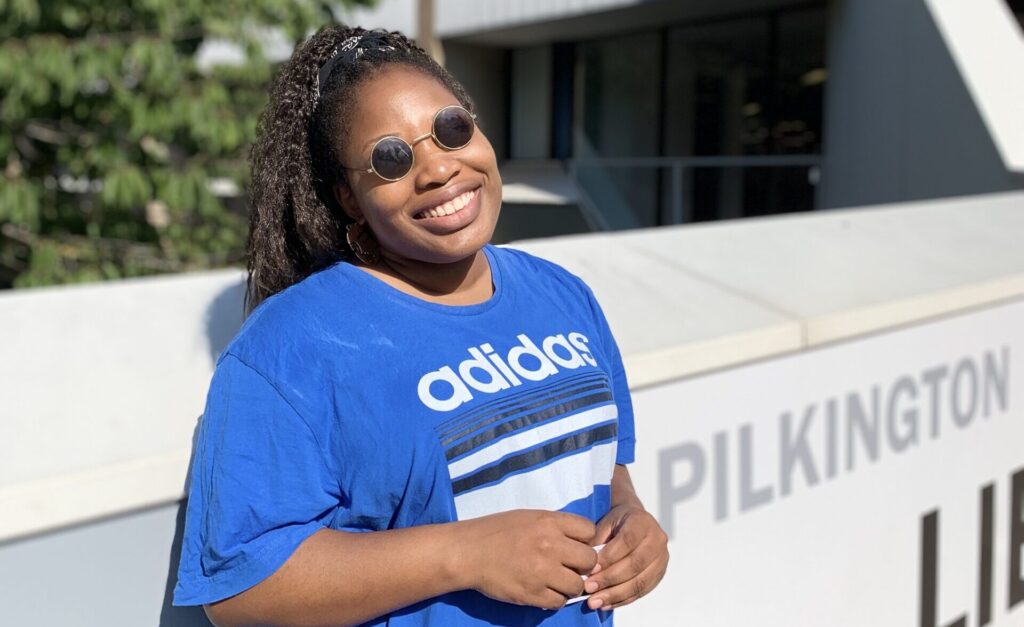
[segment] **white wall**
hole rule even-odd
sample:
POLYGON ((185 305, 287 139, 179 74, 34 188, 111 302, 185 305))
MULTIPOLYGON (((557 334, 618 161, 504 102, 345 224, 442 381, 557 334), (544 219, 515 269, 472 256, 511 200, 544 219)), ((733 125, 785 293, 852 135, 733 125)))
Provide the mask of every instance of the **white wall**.
POLYGON ((1010 596, 1010 580, 1024 590, 1024 570, 1010 569, 1010 555, 1024 553, 1024 533, 1014 542, 1010 526, 1024 524, 1024 371, 1019 364, 1024 352, 1024 298, 1001 305, 965 312, 756 363, 651 387, 633 394, 639 418, 637 460, 630 472, 644 502, 671 535, 669 574, 651 595, 617 613, 616 626, 635 627, 651 625, 861 627, 950 626, 957 616, 967 616, 966 626, 1017 627, 1024 621, 1024 595, 1010 596), (994 516, 982 527, 980 499, 990 487, 994 516), (937 526, 936 540, 929 542, 924 521, 934 513, 937 526), (980 622, 979 600, 990 610, 990 622, 980 622), (991 566, 983 571, 978 562, 987 553, 991 566), (982 541, 986 527, 991 533, 988 551, 982 541), (925 567, 927 555, 936 557, 937 567, 925 567))
MULTIPOLYGON (((768 419, 841 391, 894 380, 896 371, 913 372, 936 362, 954 366, 958 357, 995 346, 1005 335, 1015 356, 1024 350, 1019 335, 1020 304, 1024 296, 1024 252, 1018 235, 1024 231, 1023 193, 917 203, 520 242, 517 246, 559 262, 588 281, 601 301, 618 340, 637 401, 641 452, 637 485, 654 511, 665 501, 655 470, 664 450, 717 429, 735 433, 746 419, 768 419)), ((4 399, 0 436, 0 604, 7 614, 65 625, 64 616, 84 616, 98 625, 195 624, 197 614, 168 608, 180 527, 180 506, 193 429, 201 412, 214 360, 240 324, 242 272, 235 270, 62 288, 31 289, 0 295, 0 392, 4 399)), ((890 477, 916 477, 955 452, 962 479, 932 488, 944 508, 971 502, 970 493, 983 476, 991 476, 1004 492, 1009 454, 995 452, 1018 441, 1018 431, 975 429, 913 456, 913 473, 890 477)), ((744 515, 732 527, 713 528, 696 518, 706 505, 680 504, 678 520, 689 519, 718 547, 761 527, 783 548, 795 541, 788 522, 863 490, 889 484, 889 474, 865 471, 831 489, 817 488, 807 505, 771 507, 772 515, 744 515)), ((916 497, 901 511, 894 537, 904 544, 925 502, 916 497)), ((685 566, 701 545, 682 544, 677 554, 681 590, 690 586, 694 573, 685 566)), ((854 578, 841 587, 842 600, 870 603, 865 580, 854 578)), ((903 605, 898 610, 862 624, 903 625, 903 605)), ((702 624, 716 624, 702 612, 699 597, 684 608, 702 624)), ((905 469, 907 456, 889 456, 886 473, 905 469)), ((859 503, 882 509, 885 501, 867 494, 859 503)), ((1014 365, 1012 395, 1018 397, 1020 372, 1014 365)), ((890 493, 900 503, 911 487, 890 493)), ((644 608, 667 607, 653 598, 644 608)))
POLYGON ((67 287, 31 289, 0 294, 0 398, 0 513, 0 539, 150 505, 175 501, 181 496, 194 428, 202 409, 214 361, 242 322, 243 273, 239 269, 67 287))

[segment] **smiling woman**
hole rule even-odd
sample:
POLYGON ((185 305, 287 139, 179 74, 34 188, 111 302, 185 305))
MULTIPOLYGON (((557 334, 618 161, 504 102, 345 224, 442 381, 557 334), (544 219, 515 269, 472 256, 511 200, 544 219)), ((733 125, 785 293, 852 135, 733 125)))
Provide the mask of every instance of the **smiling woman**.
MULTIPOLYGON (((346 169, 346 182, 334 186, 335 197, 345 214, 357 224, 364 220, 377 239, 384 263, 367 267, 401 289, 405 278, 413 279, 419 291, 435 298, 458 290, 434 274, 435 264, 478 264, 477 271, 484 269, 482 248, 490 239, 496 226, 501 202, 501 184, 495 153, 483 133, 476 131, 469 113, 444 84, 416 69, 394 64, 378 70, 373 80, 360 85, 357 102, 351 108, 349 140, 339 151, 346 164, 369 164, 371 169, 346 169), (380 175, 380 163, 385 163, 389 174, 402 174, 393 181, 380 175), (453 115, 452 110, 465 112, 468 122, 453 115), (462 123, 470 126, 460 134, 454 127, 462 123), (380 147, 386 143, 398 144, 398 149, 380 147), (448 147, 439 138, 451 140, 454 146, 448 147)), ((491 294, 488 280, 482 295, 484 299, 491 294)))
POLYGON ((633 413, 621 356, 599 305, 582 280, 549 261, 489 244, 501 208, 501 181, 493 148, 476 124, 472 101, 455 79, 400 33, 327 26, 299 47, 276 79, 252 154, 253 182, 246 323, 218 359, 193 453, 185 531, 174 604, 203 606, 216 625, 388 624, 393 625, 611 625, 614 609, 646 594, 663 577, 668 561, 665 535, 637 499, 624 464, 634 460, 633 413))

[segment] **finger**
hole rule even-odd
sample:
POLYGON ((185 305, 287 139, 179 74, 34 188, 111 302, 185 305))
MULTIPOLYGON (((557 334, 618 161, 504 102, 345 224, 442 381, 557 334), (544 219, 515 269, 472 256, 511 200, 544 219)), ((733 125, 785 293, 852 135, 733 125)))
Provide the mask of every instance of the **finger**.
POLYGON ((630 603, 650 592, 663 578, 667 565, 667 557, 655 561, 637 576, 615 586, 600 591, 591 595, 587 602, 590 609, 599 609, 610 610, 630 603))
POLYGON ((603 565, 599 574, 595 574, 588 582, 590 591, 611 587, 623 583, 643 572, 649 565, 657 560, 661 553, 657 544, 651 540, 643 543, 638 547, 618 561, 607 565, 603 565))
POLYGON ((567 539, 561 547, 561 563, 565 566, 581 574, 588 574, 593 571, 598 562, 597 552, 589 545, 573 540, 567 539))
POLYGON ((557 512, 557 518, 560 529, 566 536, 587 544, 594 535, 596 527, 593 522, 586 518, 578 515, 561 512, 557 512))
POLYGON ((537 603, 537 607, 549 610, 557 610, 564 606, 568 598, 563 594, 554 589, 548 588, 539 597, 537 603))
POLYGON ((587 592, 594 592, 611 588, 629 581, 644 571, 654 559, 643 560, 641 555, 635 550, 625 558, 601 569, 600 576, 595 575, 587 579, 587 592))
POLYGON ((606 544, 610 539, 615 527, 618 522, 618 518, 605 517, 597 524, 594 535, 589 542, 592 546, 606 544))
POLYGON ((547 582, 547 586, 565 596, 566 599, 575 597, 583 594, 583 580, 579 573, 566 568, 563 568, 547 582))
POLYGON ((625 520, 619 529, 617 534, 609 540, 599 554, 599 561, 604 568, 620 561, 627 555, 636 549, 643 541, 646 534, 638 519, 631 517, 625 520))

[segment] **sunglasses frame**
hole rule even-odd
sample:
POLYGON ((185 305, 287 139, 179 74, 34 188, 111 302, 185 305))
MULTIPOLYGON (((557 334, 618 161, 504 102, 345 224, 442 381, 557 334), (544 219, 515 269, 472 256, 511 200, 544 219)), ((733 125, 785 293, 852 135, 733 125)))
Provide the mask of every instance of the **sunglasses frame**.
POLYGON ((470 144, 476 131, 477 116, 461 105, 447 105, 437 111, 432 119, 430 132, 415 138, 410 143, 398 135, 388 135, 377 140, 373 145, 370 151, 370 168, 343 168, 349 170, 354 170, 365 173, 371 173, 388 182, 396 182, 401 180, 411 172, 415 166, 415 145, 428 138, 432 138, 439 147, 448 151, 459 150, 470 144), (388 178, 379 173, 373 165, 373 154, 377 146, 382 142, 389 139, 397 139, 405 143, 409 150, 411 157, 409 168, 403 175, 397 178, 388 178), (436 135, 435 128, 438 117, 445 111, 453 108, 460 109, 469 115, 474 125, 474 129, 466 143, 456 147, 450 147, 443 144, 436 135))

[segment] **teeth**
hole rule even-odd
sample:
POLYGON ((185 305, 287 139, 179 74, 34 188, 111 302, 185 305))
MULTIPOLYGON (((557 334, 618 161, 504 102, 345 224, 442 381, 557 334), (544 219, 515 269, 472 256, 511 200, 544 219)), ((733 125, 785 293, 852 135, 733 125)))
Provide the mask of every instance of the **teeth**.
POLYGON ((447 215, 451 215, 459 211, 469 204, 476 192, 477 191, 473 190, 462 194, 455 198, 440 205, 422 211, 415 215, 416 218, 430 217, 439 217, 447 215))

